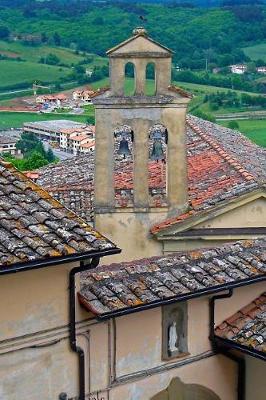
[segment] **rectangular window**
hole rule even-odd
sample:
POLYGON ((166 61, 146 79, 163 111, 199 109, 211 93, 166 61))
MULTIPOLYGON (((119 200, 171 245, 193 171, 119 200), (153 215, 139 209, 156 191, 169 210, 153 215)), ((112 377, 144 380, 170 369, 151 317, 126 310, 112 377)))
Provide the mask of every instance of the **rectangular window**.
POLYGON ((162 358, 167 361, 176 357, 180 357, 188 355, 187 332, 188 319, 187 312, 187 302, 183 302, 164 306, 162 308, 162 358))

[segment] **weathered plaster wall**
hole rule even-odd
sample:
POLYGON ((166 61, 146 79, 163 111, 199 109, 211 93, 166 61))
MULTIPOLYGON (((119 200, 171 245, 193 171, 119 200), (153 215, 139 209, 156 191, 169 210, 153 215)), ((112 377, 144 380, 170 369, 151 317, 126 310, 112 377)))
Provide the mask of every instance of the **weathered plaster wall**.
MULTIPOLYGON (((94 358, 93 365, 97 366, 96 371, 91 370, 92 391, 105 390, 108 386, 103 385, 112 381, 110 399, 146 400, 167 387, 173 377, 178 376, 187 383, 198 383, 211 389, 223 400, 236 400, 236 365, 223 357, 204 358, 209 354, 211 347, 209 340, 209 301, 208 296, 188 301, 188 347, 189 355, 184 357, 177 357, 168 361, 162 360, 162 319, 161 308, 146 311, 122 317, 116 318, 114 329, 102 324, 91 326, 90 337, 91 354, 94 358), (99 371, 102 364, 102 372, 99 378, 99 371), (192 362, 182 366, 185 362, 192 362), (107 377, 109 371, 109 380, 107 377)), ((261 294, 265 289, 264 284, 260 283, 246 287, 235 289, 232 299, 224 299, 216 302, 216 324, 220 323, 261 294)))
POLYGON ((68 340, 63 340, 58 343, 50 347, 44 348, 28 348, 18 351, 1 355, 0 358, 0 400, 16 400, 20 399, 35 400, 39 399, 46 400, 57 399, 60 392, 66 392, 71 396, 78 394, 77 381, 77 359, 75 354, 69 351, 69 347, 68 340))
POLYGON ((135 207, 149 207, 148 182, 148 143, 149 129, 157 123, 161 123, 168 129, 167 180, 167 192, 170 208, 173 210, 181 210, 187 205, 187 162, 185 140, 185 127, 186 105, 181 104, 165 104, 163 107, 157 104, 151 105, 149 102, 141 104, 134 102, 130 104, 108 107, 96 105, 96 144, 95 167, 95 197, 96 213, 99 214, 102 208, 112 208, 114 205, 114 132, 116 128, 125 125, 130 126, 134 132, 134 201, 135 207))
POLYGON ((266 394, 266 364, 264 361, 251 357, 246 356, 246 400, 265 400, 266 394))
POLYGON ((150 376, 122 385, 111 390, 109 399, 112 400, 122 399, 133 400, 150 400, 151 398, 162 390, 167 388, 173 378, 178 377, 184 382, 197 384, 205 386, 210 389, 215 393, 223 400, 237 400, 236 389, 236 367, 235 363, 226 359, 222 356, 216 356, 206 359, 175 369, 171 369, 162 373, 150 376))
POLYGON ((215 320, 216 325, 221 323, 221 322, 229 317, 261 295, 265 290, 265 282, 260 282, 262 283, 258 283, 234 289, 233 297, 231 298, 219 300, 216 303, 216 322, 215 320))
POLYGON ((68 326, 69 320, 69 270, 79 263, 73 263, 67 265, 63 265, 1 276, 0 305, 0 400, 17 400, 18 398, 30 400, 42 399, 44 400, 57 399, 60 392, 67 392, 71 397, 78 394, 78 356, 69 349, 69 330, 68 326))
POLYGON ((64 325, 68 322, 68 272, 74 264, 70 265, 61 265, 57 267, 52 267, 24 272, 16 274, 1 276, 0 307, 0 313, 1 317, 0 324, 0 340, 11 338, 64 325))
POLYGON ((106 264, 118 261, 126 261, 143 258, 144 257, 150 257, 162 254, 162 243, 155 241, 149 232, 149 227, 162 218, 162 214, 157 213, 151 214, 153 213, 121 213, 95 215, 96 229, 106 236, 122 249, 122 253, 115 256, 104 258, 102 262, 106 264))
POLYGON ((95 202, 96 206, 95 227, 123 249, 122 256, 112 257, 112 261, 119 260, 128 260, 162 254, 162 245, 153 238, 149 232, 151 226, 167 218, 171 212, 181 210, 187 205, 187 175, 185 141, 185 107, 161 107, 156 106, 152 107, 137 107, 133 104, 123 108, 96 108, 96 155, 95 202), (130 126, 134 131, 134 201, 135 209, 128 210, 124 213, 114 211, 114 179, 113 175, 114 165, 113 155, 114 143, 114 132, 116 128, 124 124, 130 126), (153 211, 149 208, 148 175, 148 131, 157 122, 162 122, 168 130, 169 139, 168 162, 168 199, 170 207, 161 212, 153 211))
POLYGON ((90 369, 89 373, 90 385, 90 392, 94 392, 107 387, 109 384, 110 363, 109 362, 109 345, 108 322, 105 322, 98 324, 91 327, 89 335, 90 337, 90 369))
POLYGON ((241 206, 225 213, 212 219, 202 223, 194 227, 195 229, 204 228, 227 228, 258 227, 266 227, 266 200, 264 197, 255 200, 247 204, 241 206))
POLYGON ((201 248, 214 247, 221 246, 226 243, 232 241, 236 241, 224 238, 220 240, 211 240, 197 239, 175 240, 167 240, 163 241, 163 252, 164 254, 171 253, 178 251, 187 251, 201 248))

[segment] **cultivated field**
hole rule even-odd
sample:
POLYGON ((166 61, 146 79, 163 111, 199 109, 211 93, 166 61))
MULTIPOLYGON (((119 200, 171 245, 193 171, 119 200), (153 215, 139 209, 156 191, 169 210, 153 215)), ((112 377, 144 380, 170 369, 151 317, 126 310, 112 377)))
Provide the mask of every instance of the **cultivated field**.
POLYGON ((260 59, 265 61, 266 63, 266 43, 262 43, 262 44, 255 45, 250 47, 243 48, 244 53, 253 60, 257 60, 260 59))
POLYGON ((16 57, 14 56, 20 57, 24 60, 34 62, 39 62, 40 58, 48 55, 49 54, 53 54, 57 56, 60 60, 63 63, 70 66, 73 64, 76 64, 81 61, 84 57, 80 55, 75 54, 75 52, 69 49, 62 48, 42 45, 34 46, 28 46, 18 42, 12 42, 0 41, 0 54, 11 56, 16 57))
MULTIPOLYGON (((266 120, 239 120, 235 122, 237 122, 239 126, 239 131, 241 132, 251 140, 260 146, 265 147, 266 147, 266 120)), ((218 123, 225 126, 228 126, 229 121, 222 121, 218 123)))
POLYGON ((34 81, 38 81, 50 83, 51 82, 56 81, 61 77, 65 76, 70 73, 68 68, 47 65, 30 62, 11 61, 7 60, 0 60, 0 90, 3 90, 9 86, 24 83, 28 83, 30 87, 34 81))

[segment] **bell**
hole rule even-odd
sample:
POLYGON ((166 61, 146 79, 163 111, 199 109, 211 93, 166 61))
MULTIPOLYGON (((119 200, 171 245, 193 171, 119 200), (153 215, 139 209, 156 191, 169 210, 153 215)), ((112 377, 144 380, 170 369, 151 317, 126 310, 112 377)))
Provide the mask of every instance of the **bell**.
POLYGON ((123 137, 120 142, 119 145, 118 153, 119 155, 123 155, 123 156, 125 160, 126 156, 130 155, 130 151, 128 143, 128 141, 123 137))
POLYGON ((164 154, 163 150, 162 141, 159 139, 155 139, 154 141, 152 150, 151 155, 151 159, 154 160, 158 161, 160 160, 164 160, 164 154))

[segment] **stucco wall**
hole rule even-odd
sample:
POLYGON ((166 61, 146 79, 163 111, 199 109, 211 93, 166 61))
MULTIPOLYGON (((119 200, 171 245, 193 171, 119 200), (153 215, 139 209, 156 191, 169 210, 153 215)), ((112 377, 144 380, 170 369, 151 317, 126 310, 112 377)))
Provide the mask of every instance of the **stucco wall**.
POLYGON ((77 395, 78 373, 78 356, 69 349, 69 314, 68 310, 69 304, 69 270, 78 264, 73 264, 63 265, 13 274, 0 277, 1 288, 0 293, 0 400, 14 400, 21 399, 34 400, 41 399, 46 400, 57 399, 60 392, 66 392, 71 396, 77 395))
MULTIPOLYGON (((162 360, 162 319, 161 308, 149 310, 138 313, 116 318, 115 327, 107 329, 106 323, 100 323, 91 327, 90 344, 96 370, 91 372, 91 378, 93 391, 106 389, 111 386, 103 386, 104 382, 108 385, 112 381, 110 399, 147 400, 161 390, 165 389, 173 377, 178 376, 187 383, 198 383, 211 389, 223 400, 236 400, 236 365, 224 357, 216 357, 204 358, 210 356, 211 347, 209 339, 209 301, 208 296, 188 301, 188 347, 189 355, 184 357, 177 357, 168 361, 162 360), (100 378, 98 372, 102 364, 102 372, 100 378), (108 379, 106 373, 108 369, 111 377, 108 379), (182 363, 191 363, 183 366, 182 363)), ((235 289, 232 299, 224 299, 216 302, 216 324, 220 323, 261 294, 265 289, 264 284, 260 283, 246 287, 235 289)))
POLYGON ((259 360, 255 358, 246 356, 246 400, 265 400, 266 394, 266 365, 265 361, 259 360))
POLYGON ((181 368, 169 370, 162 373, 146 377, 115 388, 111 390, 109 398, 111 400, 150 400, 151 398, 162 390, 167 388, 173 378, 178 377, 185 383, 192 383, 202 385, 210 389, 219 396, 221 400, 237 400, 236 393, 236 367, 235 363, 226 359, 222 356, 216 356, 199 361, 192 364, 181 367, 181 368))
POLYGON ((35 400, 39 399, 46 400, 57 399, 60 392, 66 392, 71 396, 78 394, 77 381, 77 359, 75 354, 69 351, 69 347, 68 340, 63 340, 58 343, 50 347, 44 348, 27 348, 0 356, 0 400, 16 400, 20 399, 35 400))
POLYGON ((135 214, 131 213, 116 213, 112 214, 108 214, 96 215, 96 229, 105 235, 119 247, 122 249, 122 253, 115 256, 104 258, 102 262, 106 264, 118 261, 126 261, 143 258, 144 257, 150 257, 162 254, 162 243, 159 242, 153 239, 149 232, 148 227, 155 223, 162 218, 162 214, 142 213, 135 214))
POLYGON ((0 340, 6 339, 56 327, 68 323, 68 272, 71 268, 71 265, 62 265, 57 267, 52 267, 13 274, 1 276, 0 307, 0 313, 1 317, 0 324, 0 340))
POLYGON ((223 214, 212 219, 195 226, 196 229, 203 228, 227 228, 258 227, 266 227, 266 200, 264 197, 255 200, 249 203, 229 211, 223 214))

